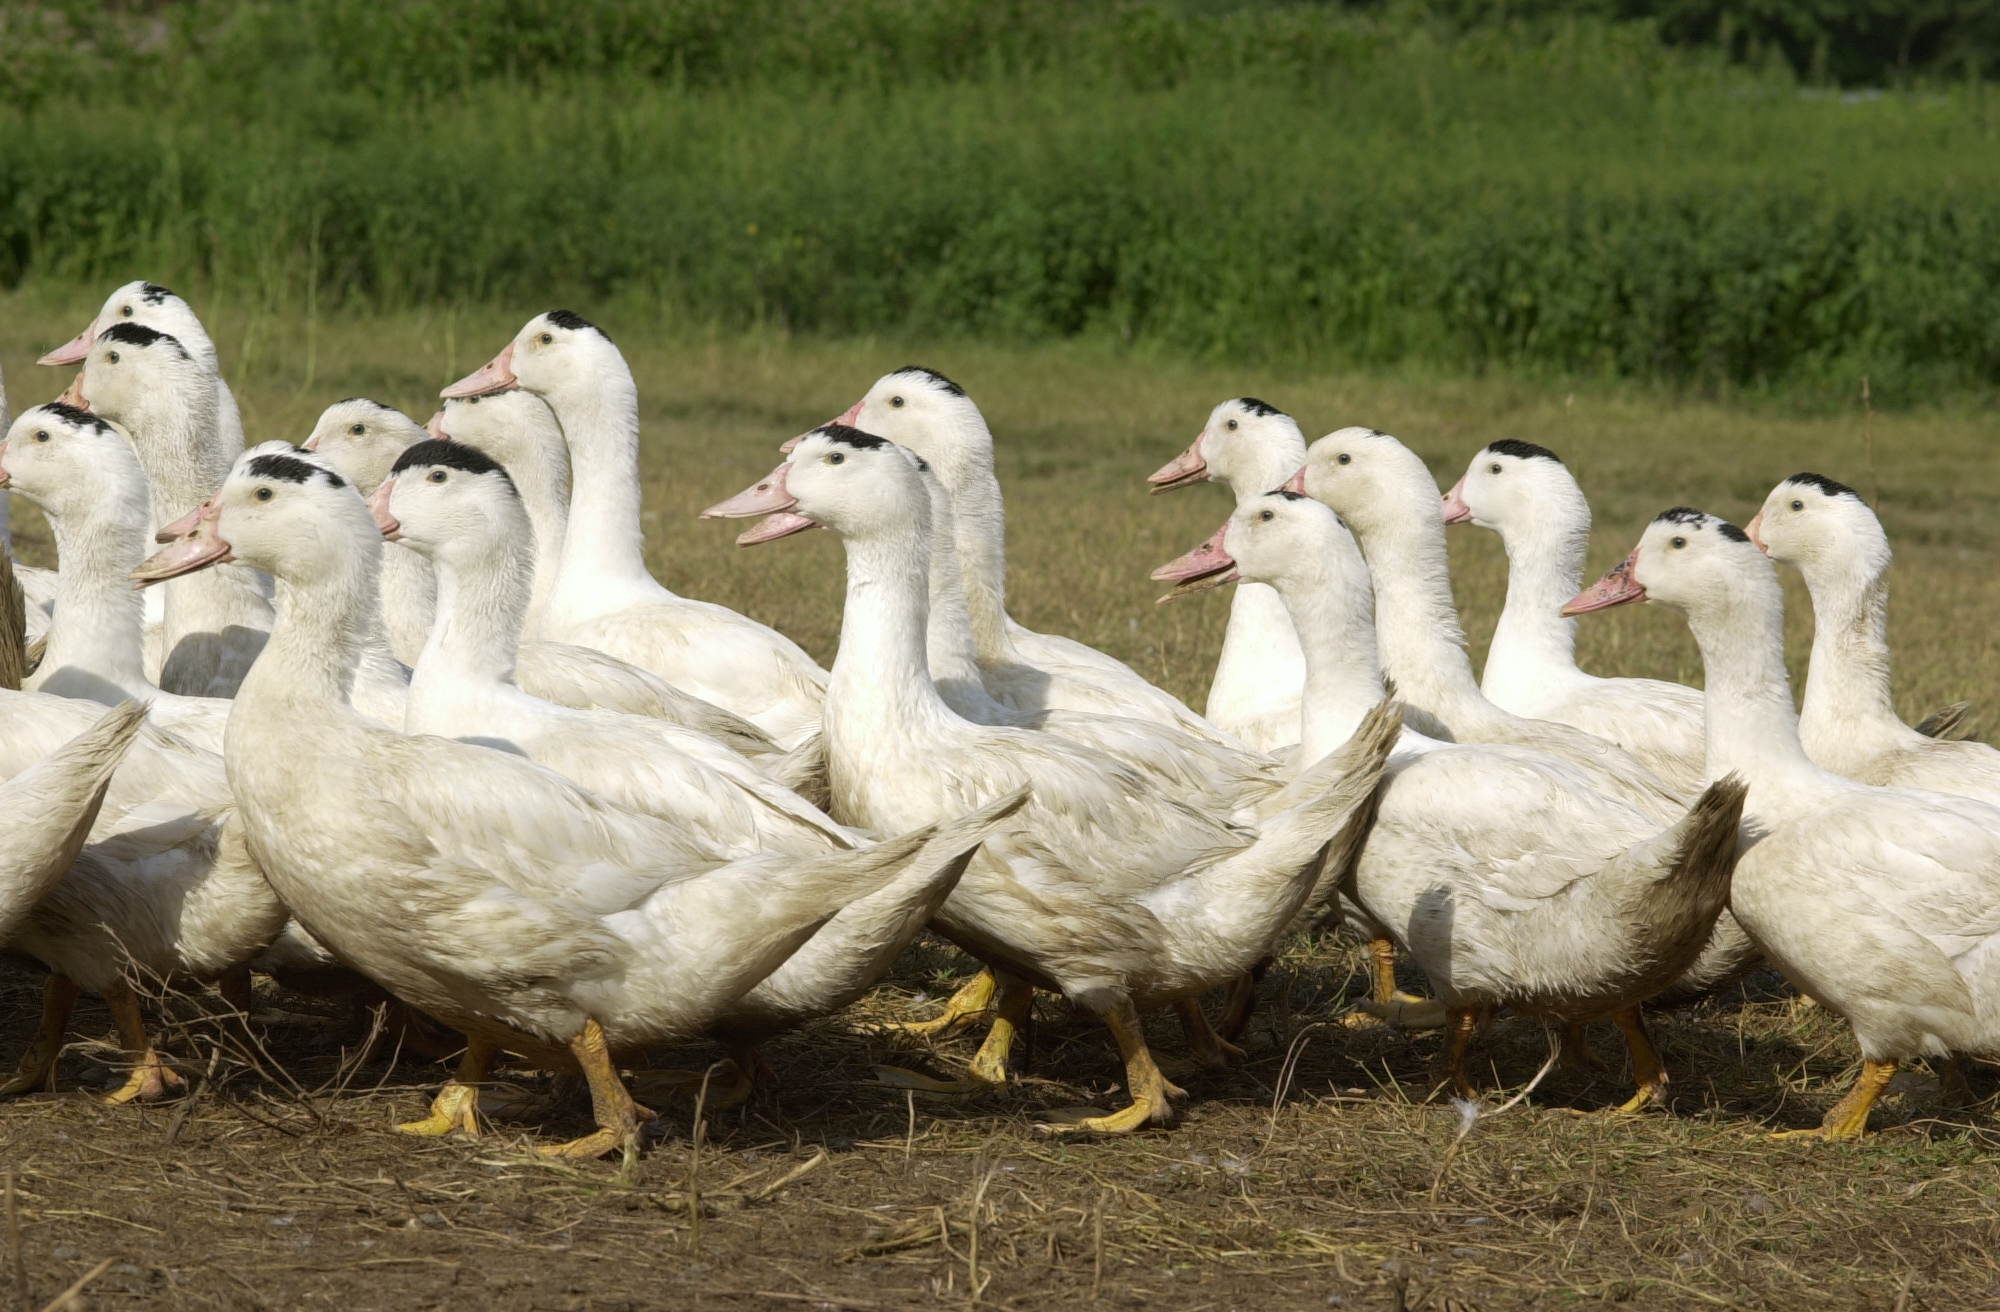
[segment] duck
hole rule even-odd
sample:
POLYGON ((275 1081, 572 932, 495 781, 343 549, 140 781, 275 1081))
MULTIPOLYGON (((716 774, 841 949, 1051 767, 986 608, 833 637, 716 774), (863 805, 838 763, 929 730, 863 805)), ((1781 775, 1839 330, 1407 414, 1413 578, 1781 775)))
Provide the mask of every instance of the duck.
POLYGON ((1004 1082, 1009 1051, 1036 987, 1062 994, 1103 1020, 1121 1048, 1130 1103, 1108 1114, 1083 1112, 1050 1121, 1050 1132, 1125 1133, 1173 1119, 1178 1089, 1159 1071, 1139 1023, 1140 1008, 1189 1006, 1203 991, 1243 975, 1265 955, 1313 890, 1322 855, 1357 836, 1393 736, 1396 707, 1385 699, 1354 743, 1290 784, 1291 805, 1253 828, 1195 806, 1110 756, 1049 734, 974 724, 956 715, 937 693, 928 665, 930 499, 910 452, 846 424, 828 424, 799 439, 784 464, 755 486, 704 513, 728 518, 766 517, 743 537, 750 543, 776 541, 817 524, 840 535, 847 555, 847 600, 823 725, 836 820, 885 832, 925 822, 1028 784, 1033 795, 1015 816, 994 830, 932 922, 932 928, 993 970, 992 1026, 967 1075, 973 1081, 1004 1082))
POLYGON ((460 1069, 413 1132, 444 1133, 473 1119, 477 1084, 501 1049, 586 1079, 597 1131, 543 1151, 575 1159, 636 1150, 639 1125, 650 1116, 623 1084, 612 1055, 698 1032, 780 964, 841 908, 894 882, 916 861, 953 866, 1022 798, 1014 794, 868 847, 805 857, 773 852, 726 862, 677 827, 619 807, 516 755, 429 734, 401 735, 358 712, 349 700, 359 631, 374 611, 382 535, 367 505, 344 477, 300 454, 248 450, 200 511, 196 530, 159 550, 135 575, 148 584, 240 558, 276 579, 277 625, 234 701, 224 757, 250 849, 301 925, 339 958, 404 1002, 469 1036, 460 1069))
MULTIPOLYGON (((184 1083, 153 1045, 133 981, 214 983, 238 1009, 248 1008, 248 963, 281 933, 288 915, 249 851, 220 756, 146 722, 115 770, 85 844, 66 873, 4 941, 7 949, 39 961, 50 969, 39 1032, 0 1097, 53 1089, 69 1018, 81 991, 99 994, 110 1009, 129 1064, 128 1076, 104 1101, 115 1104, 163 1099, 184 1083)), ((94 702, 28 691, 0 691, 0 777, 13 777, 102 721, 106 710, 94 702)))
POLYGON ((1979 741, 1940 741, 1904 724, 1896 713, 1891 693, 1887 617, 1890 547, 1878 517, 1855 490, 1823 475, 1807 472, 1792 476, 1774 488, 1746 529, 1752 542, 1773 560, 1796 568, 1805 579, 1814 607, 1814 640, 1798 728, 1808 756, 1823 769, 1864 784, 1917 788, 1961 795, 2000 805, 2000 752, 1979 741))
POLYGON ((145 708, 130 700, 106 711, 96 722, 54 752, 0 784, 0 943, 12 935, 49 891, 69 872, 95 823, 113 774, 144 724, 145 708))
POLYGON ((1730 897, 1733 914, 1769 961, 1799 990, 1848 1022, 1860 1049, 1863 1067, 1854 1085, 1815 1127, 1783 1132, 1784 1136, 1847 1141, 1864 1136, 1870 1111, 1901 1063, 1922 1055, 2000 1056, 2000 914, 2000 808, 1972 798, 1905 787, 1876 787, 1843 778, 1814 763, 1803 745, 1784 660, 1783 597, 1773 564, 1741 527, 1695 508, 1678 506, 1657 516, 1622 563, 1563 607, 1575 616, 1640 602, 1663 605, 1684 615, 1701 651, 1705 672, 1707 774, 1737 774, 1746 782, 1745 849, 1736 864, 1730 897))
MULTIPOLYGON (((593 648, 543 638, 540 617, 553 590, 566 536, 569 492, 569 463, 562 432, 545 403, 532 393, 517 389, 476 397, 447 400, 423 427, 426 437, 467 443, 491 456, 507 469, 533 530, 534 575, 523 617, 516 676, 524 690, 560 705, 660 718, 707 735, 790 780, 824 770, 813 758, 813 748, 787 755, 756 725, 645 670, 593 648)), ((379 478, 350 479, 367 495, 379 484, 379 478)))
POLYGON ((1568 725, 1625 748, 1679 796, 1699 792, 1705 766, 1701 692, 1683 685, 1652 679, 1595 677, 1581 670, 1574 659, 1575 621, 1562 618, 1559 607, 1579 590, 1591 523, 1590 507, 1572 474, 1553 450, 1520 439, 1502 439, 1483 447, 1442 502, 1445 524, 1470 523, 1500 533, 1509 561, 1507 600, 1494 632, 1480 686, 1487 699, 1510 714, 1568 725))
MULTIPOLYGON (((425 429, 399 410, 366 397, 350 397, 327 406, 300 447, 321 457, 365 496, 371 495, 387 476, 398 455, 430 436, 425 429)), ((390 648, 399 662, 413 670, 433 628, 436 583, 427 559, 401 545, 389 544, 382 553, 382 573, 379 583, 383 618, 390 648)))
MULTIPOLYGON (((1289 616, 1274 591, 1261 583, 1239 582, 1235 588, 1222 647, 1205 706, 1208 721, 1262 752, 1281 753, 1299 742, 1306 662, 1289 616)), ((1241 505, 1279 487, 1305 462, 1306 443, 1297 421, 1273 405, 1254 397, 1239 397, 1217 404, 1189 448, 1147 478, 1155 495, 1213 480, 1225 485, 1241 505)))
MULTIPOLYGON (((1504 1006, 1573 1027, 1606 1017, 1618 1023, 1631 1051, 1638 1092, 1619 1109, 1633 1113, 1663 1098, 1668 1075, 1643 1021, 1643 1004, 1681 979, 1703 953, 1729 894, 1745 787, 1735 778, 1718 782, 1684 815, 1665 827, 1636 805, 1604 790, 1597 774, 1537 748, 1508 744, 1451 744, 1404 727, 1377 793, 1373 822, 1349 866, 1324 870, 1423 968, 1446 1012, 1446 1075, 1460 1096, 1476 1096, 1464 1069, 1466 1049, 1480 1018, 1504 1006)), ((1155 573, 1185 588, 1249 579, 1273 587, 1286 606, 1307 658, 1300 753, 1321 760, 1348 741, 1379 698, 1384 679, 1374 634, 1370 572, 1353 537, 1332 509, 1297 492, 1277 491, 1248 499, 1210 541, 1155 573)))
MULTIPOLYGON (((195 505, 215 489, 233 453, 220 424, 220 380, 212 366, 174 336, 136 322, 122 320, 96 331, 82 369, 62 399, 116 424, 131 441, 148 479, 154 529, 160 530, 171 517, 164 507, 195 505)), ((147 673, 164 691, 185 696, 231 697, 266 639, 272 618, 267 581, 238 566, 165 589, 159 629, 159 664, 147 673)))
POLYGON ((143 606, 128 574, 145 557, 151 522, 146 477, 129 443, 106 420, 57 401, 27 409, 0 442, 0 487, 21 493, 42 510, 55 536, 59 562, 57 603, 38 668, 21 685, 28 690, 113 704, 133 699, 151 709, 153 722, 219 753, 230 703, 224 698, 179 696, 162 691, 145 676, 142 643, 143 606))
POLYGON ((953 501, 955 543, 983 680, 994 700, 1019 711, 1068 710, 1150 719, 1239 752, 1249 746, 1218 728, 1121 662, 1076 640, 1030 630, 1007 615, 1005 600, 1005 517, 1000 485, 993 467, 993 438, 981 412, 962 387, 936 370, 911 365, 883 376, 838 420, 911 450, 934 470, 953 501))
POLYGON ((601 328, 569 310, 539 314, 488 364, 441 393, 447 399, 481 396, 521 388, 545 400, 561 428, 569 450, 572 479, 570 513, 555 585, 541 618, 542 638, 595 648, 659 676, 677 687, 751 721, 787 751, 798 747, 817 729, 827 674, 802 648, 775 630, 721 606, 675 595, 654 579, 645 565, 639 511, 637 388, 623 355, 601 328))

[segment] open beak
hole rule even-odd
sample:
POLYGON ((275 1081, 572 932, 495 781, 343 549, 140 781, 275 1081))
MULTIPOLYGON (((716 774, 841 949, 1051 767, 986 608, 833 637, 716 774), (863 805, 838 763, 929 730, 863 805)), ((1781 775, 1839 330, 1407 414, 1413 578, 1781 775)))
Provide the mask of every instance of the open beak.
POLYGON ((1443 522, 1448 525, 1472 521, 1473 516, 1471 510, 1463 498, 1464 482, 1463 476, 1449 492, 1444 495, 1441 508, 1443 522))
POLYGON ((1205 430, 1183 453, 1148 477, 1151 493, 1156 495, 1209 480, 1209 474, 1203 453, 1205 430))
POLYGON ((234 559, 231 546, 219 535, 220 506, 214 497, 157 535, 169 543, 144 561, 131 575, 138 588, 194 572, 212 565, 228 563, 234 559))
POLYGON ((1279 490, 1295 493, 1301 495, 1309 495, 1306 488, 1306 480, 1307 466, 1302 466, 1279 490))
POLYGON ((1636 602, 1647 601, 1647 592, 1633 577, 1640 551, 1636 547, 1628 556, 1598 581, 1563 605, 1560 613, 1566 618, 1636 602))
POLYGON ((764 521, 737 537, 738 546, 756 545, 819 527, 816 522, 794 512, 796 501, 787 490, 786 483, 790 467, 789 463, 779 465, 771 474, 748 489, 701 512, 701 519, 727 519, 766 516, 764 521))
POLYGON ((1769 551, 1760 534, 1762 519, 1761 510, 1747 525, 1745 531, 1752 544, 1765 554, 1769 556, 1769 551))
POLYGON ((87 356, 98 329, 98 323, 94 318, 87 328, 66 344, 47 353, 38 359, 37 364, 49 366, 67 366, 82 362, 87 356))
POLYGON ((83 391, 85 371, 79 370, 65 390, 58 399, 60 403, 69 405, 81 411, 90 412, 90 405, 83 391))
POLYGON ((389 511, 389 504, 396 480, 392 477, 385 480, 368 500, 368 506, 385 540, 400 541, 400 524, 389 511))
MULTIPOLYGON (((858 401, 832 423, 852 427, 856 426, 865 401, 865 397, 863 401, 858 401)), ((780 448, 782 454, 789 455, 808 434, 801 434, 785 442, 780 448)))
POLYGON ((424 426, 425 430, 430 437, 437 440, 449 441, 453 440, 444 429, 444 412, 440 410, 431 416, 424 426))
POLYGON ((1236 563, 1223 546, 1229 526, 1225 523, 1209 540, 1187 553, 1152 572, 1151 577, 1156 580, 1176 582, 1175 588, 1155 604, 1161 604, 1239 580, 1236 563))
POLYGON ((474 373, 442 390, 439 396, 449 399, 481 396, 519 388, 519 382, 510 366, 516 343, 511 342, 490 362, 474 373))

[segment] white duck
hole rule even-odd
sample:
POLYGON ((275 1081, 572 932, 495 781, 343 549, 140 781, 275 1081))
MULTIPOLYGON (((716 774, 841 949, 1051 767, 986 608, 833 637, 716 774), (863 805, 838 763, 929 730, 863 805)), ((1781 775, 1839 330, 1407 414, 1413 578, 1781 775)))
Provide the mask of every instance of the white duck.
POLYGON ((1896 714, 1891 694, 1887 618, 1890 547, 1877 516, 1853 489, 1817 474, 1799 473, 1775 487, 1746 531, 1772 559, 1796 567, 1805 578, 1814 607, 1814 643, 1798 729, 1809 757, 1822 768, 1865 784, 1931 789, 2000 804, 2000 752, 1983 743, 1939 741, 1905 725, 1896 714))
POLYGON ((911 366, 884 376, 838 421, 911 449, 931 466, 950 495, 954 514, 953 530, 981 671, 988 691, 1000 703, 1019 711, 1062 709, 1151 719, 1239 751, 1246 747, 1117 660, 1070 638, 1034 632, 1011 620, 1005 606, 1005 517, 1000 486, 994 470, 992 436, 980 411, 959 385, 932 370, 911 366))
POLYGON ((217 351, 210 336, 187 302, 169 289, 150 282, 136 280, 113 291, 91 323, 71 341, 43 355, 36 363, 46 366, 74 366, 85 361, 98 334, 119 324, 134 324, 172 336, 186 348, 207 372, 217 377, 217 448, 223 457, 224 468, 245 445, 240 412, 232 392, 221 379, 217 351))
MULTIPOLYGON (((1221 650, 1205 710, 1207 720, 1261 751, 1277 751, 1298 743, 1306 663, 1289 615, 1274 589, 1247 581, 1236 587, 1221 650)), ((1258 398, 1244 397, 1223 402, 1213 410, 1200 434, 1180 456, 1148 477, 1155 495, 1214 479, 1229 488, 1240 506, 1284 484, 1305 460, 1306 443, 1297 423, 1288 415, 1258 398)))
POLYGON ((155 554, 140 577, 161 579, 243 557, 277 579, 278 625, 239 694, 230 720, 227 759, 250 845, 308 932, 400 999, 470 1035, 465 1062, 419 1129, 438 1133, 470 1120, 474 1085, 500 1047, 586 1075, 599 1131, 550 1151, 580 1158, 635 1146, 641 1111, 622 1087, 611 1053, 700 1031, 773 970, 841 907, 892 882, 918 861, 952 865, 1019 796, 1004 798, 995 810, 859 850, 805 858, 774 853, 726 863, 673 827, 600 801, 551 772, 508 754, 427 735, 403 737, 375 724, 349 704, 357 631, 371 613, 382 537, 365 504, 337 474, 298 456, 248 452, 200 513, 198 531, 155 554))
POLYGON ((1078 1118, 1070 1128, 1119 1133, 1171 1119, 1174 1089, 1153 1065, 1136 1009, 1189 1003, 1205 989, 1238 978, 1261 958, 1311 892, 1327 844, 1355 841, 1393 732, 1393 706, 1385 704, 1355 743, 1293 784, 1293 805, 1254 830, 1194 808, 1113 758, 1047 734, 975 725, 955 715, 938 695, 927 666, 929 497, 913 459, 885 440, 836 423, 805 436, 772 476, 708 513, 733 517, 774 516, 748 537, 767 542, 818 523, 840 534, 848 555, 848 591, 841 646, 827 700, 825 736, 837 818, 878 828, 923 823, 1031 782, 1034 800, 992 835, 934 921, 935 929, 990 965, 998 976, 997 1019, 973 1067, 975 1078, 1004 1079, 1007 1052, 1035 986, 1063 993, 1107 1021, 1125 1057, 1131 1106, 1110 1115, 1078 1118))
POLYGON ((129 443, 103 419, 59 402, 36 406, 25 412, 0 443, 0 487, 18 491, 43 510, 55 537, 59 561, 57 604, 40 664, 22 685, 28 690, 116 705, 132 698, 151 708, 155 725, 180 734, 201 747, 219 753, 230 702, 215 697, 183 697, 161 691, 145 676, 142 646, 143 601, 131 586, 130 573, 146 555, 151 523, 145 475, 129 443))
MULTIPOLYGON (((747 720, 680 689, 660 677, 596 649, 542 638, 540 617, 554 588, 566 537, 569 493, 568 457, 562 434, 546 404, 532 393, 517 389, 478 397, 448 400, 425 426, 425 436, 467 443, 489 454, 509 471, 534 534, 534 576, 523 621, 516 677, 525 691, 565 706, 613 711, 664 719, 705 734, 789 777, 801 765, 797 760, 778 764, 781 753, 769 736, 747 720)), ((355 479, 364 494, 371 494, 394 457, 374 479, 355 479)))
POLYGON ((1842 779, 1812 763, 1802 745, 1784 662, 1783 596, 1772 566, 1741 529, 1697 510, 1676 507, 1657 518, 1625 561, 1564 608, 1574 615, 1639 601, 1660 602, 1686 615, 1705 665, 1708 773, 1737 773, 1749 783, 1745 831, 1753 841, 1738 863, 1731 895, 1733 913, 1767 956, 1799 989, 1850 1022, 1862 1050, 1863 1070, 1853 1089, 1814 1129, 1787 1133, 1833 1139, 1860 1138, 1871 1107, 1902 1061, 1924 1054, 2000 1055, 2000 808, 1967 798, 1906 788, 1877 788, 1842 779))
POLYGON ((827 674, 790 638, 724 607, 678 596, 659 584, 645 567, 640 512, 638 392, 623 356, 603 331, 570 311, 551 311, 532 319, 494 361, 442 393, 449 399, 523 388, 541 397, 554 413, 568 444, 572 474, 571 510, 556 586, 542 618, 542 637, 599 649, 657 675, 679 688, 752 721, 788 750, 815 731, 827 674))
MULTIPOLYGON (((372 495, 386 477, 398 454, 430 435, 402 412, 367 398, 355 397, 336 402, 323 411, 301 448, 319 455, 366 497, 372 495)), ((413 670, 433 628, 436 583, 429 562, 417 552, 393 543, 383 549, 380 591, 383 620, 391 649, 399 662, 413 670)))
MULTIPOLYGON (((5 943, 50 967, 40 1034, 0 1096, 52 1088, 67 1022, 80 988, 103 995, 133 1067, 111 1102, 159 1098, 182 1082, 152 1048, 131 979, 219 981, 241 1006, 245 965, 284 928, 286 912, 245 847, 220 759, 180 737, 146 726, 115 773, 84 848, 69 870, 5 943)), ((94 703, 30 692, 0 692, 0 777, 15 775, 100 721, 104 710, 94 703)))
POLYGON ((1509 561, 1507 598, 1492 639, 1480 689, 1493 704, 1516 715, 1566 724, 1622 746, 1679 795, 1699 792, 1704 766, 1701 692, 1682 685, 1650 679, 1596 677, 1579 670, 1574 656, 1575 622, 1561 615, 1561 607, 1578 591, 1591 525, 1591 511, 1577 482, 1555 453, 1529 442, 1507 439, 1491 443, 1473 458, 1466 473, 1443 499, 1444 523, 1470 522, 1500 533, 1509 561))
MULTIPOLYGON (((196 505, 218 485, 234 453, 220 426, 221 381, 212 368, 175 337, 134 322, 120 322, 98 331, 83 369, 63 398, 116 423, 129 437, 146 472, 155 530, 175 516, 165 508, 196 505)), ((230 697, 263 644, 273 618, 264 580, 241 566, 167 588, 161 620, 161 662, 154 680, 167 691, 190 696, 230 697)))
MULTIPOLYGON (((1736 780, 1716 785, 1684 817, 1665 829, 1645 812, 1602 791, 1593 771, 1521 745, 1448 745, 1407 729, 1382 781, 1373 825, 1353 866, 1326 871, 1422 965, 1448 1011, 1448 1072, 1458 1093, 1472 1096, 1463 1068, 1464 1049, 1482 1012, 1505 1005, 1573 1025, 1610 1016, 1629 1041, 1639 1092, 1624 1108, 1635 1111, 1663 1095, 1667 1076, 1644 1028, 1640 1005, 1679 979, 1700 957, 1727 898, 1744 789, 1736 780)), ((1383 684, 1371 613, 1370 575, 1354 540, 1331 509, 1298 493, 1279 491, 1248 500, 1209 543, 1156 572, 1189 588, 1207 582, 1257 579, 1278 589, 1297 628, 1307 663, 1301 755, 1313 762, 1342 746, 1363 722, 1383 684)))
POLYGON ((103 714, 96 723, 46 757, 0 784, 0 942, 11 936, 57 882, 70 870, 96 821, 111 778, 143 726, 145 710, 130 701, 103 714))
POLYGON ((1473 676, 1451 590, 1438 492, 1422 459, 1396 439, 1377 430, 1352 426, 1324 437, 1309 447, 1307 461, 1286 487, 1329 504, 1354 534, 1371 570, 1375 592, 1375 628, 1385 671, 1407 703, 1411 726, 1432 737, 1459 742, 1505 743, 1538 749, 1594 772, 1599 790, 1633 803, 1662 824, 1677 820, 1693 798, 1680 799, 1627 751, 1603 739, 1553 721, 1523 718, 1497 707, 1484 696, 1473 676))

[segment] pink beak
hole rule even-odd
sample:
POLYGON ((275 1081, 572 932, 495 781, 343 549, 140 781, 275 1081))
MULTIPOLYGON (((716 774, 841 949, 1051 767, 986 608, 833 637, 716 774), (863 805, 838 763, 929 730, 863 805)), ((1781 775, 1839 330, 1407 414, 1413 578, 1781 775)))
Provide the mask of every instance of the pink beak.
POLYGON ((511 342, 490 362, 474 373, 442 390, 440 396, 447 399, 475 397, 519 388, 519 383, 510 365, 516 343, 511 342))
POLYGON ((85 371, 79 370, 65 390, 58 399, 59 402, 86 412, 90 411, 90 405, 83 391, 85 371))
POLYGON ((385 540, 400 541, 400 524, 390 512, 389 506, 395 483, 394 477, 385 480, 368 500, 368 506, 385 540))
POLYGON ((434 439, 448 441, 452 440, 449 434, 444 431, 444 412, 440 410, 432 415, 424 426, 427 433, 434 439))
POLYGON ((1187 553, 1152 572, 1151 578, 1162 581, 1174 581, 1178 584, 1168 595, 1157 599, 1160 604, 1234 581, 1239 578, 1234 559, 1226 552, 1225 541, 1229 526, 1226 522, 1210 539, 1187 553))
POLYGON ((1152 494, 1158 494, 1207 481, 1209 477, 1202 446, 1206 435, 1204 430, 1184 452, 1148 477, 1152 494))
POLYGON ((1761 538, 1760 533, 1762 517, 1761 511, 1747 525, 1745 531, 1751 542, 1762 552, 1769 554, 1768 548, 1761 538))
POLYGON ((755 545, 819 527, 816 522, 792 512, 797 503, 785 487, 790 467, 789 463, 779 465, 768 477, 742 492, 701 512, 700 519, 750 518, 761 515, 766 516, 763 522, 737 537, 738 546, 755 545))
MULTIPOLYGON (((858 401, 832 423, 852 427, 857 426, 859 417, 865 403, 865 399, 858 401)), ((808 434, 802 434, 785 442, 780 449, 781 453, 789 455, 808 434)))
POLYGON ((301 445, 302 450, 317 452, 319 448, 321 433, 314 431, 301 445))
POLYGON ((1473 515, 1463 498, 1463 493, 1465 481, 1463 476, 1444 497, 1442 503, 1442 514, 1443 522, 1448 525, 1471 521, 1473 515))
POLYGON ((1301 495, 1309 495, 1306 486, 1307 466, 1302 466, 1279 490, 1295 493, 1301 495))
POLYGON ((220 506, 215 498, 210 498, 194 511, 178 520, 158 537, 167 540, 170 529, 174 532, 169 544, 143 562, 131 575, 138 587, 188 574, 212 565, 228 563, 233 559, 231 546, 219 534, 220 506))
POLYGON ((79 363, 86 358, 99 327, 94 318, 87 328, 66 344, 47 353, 38 359, 37 364, 49 366, 66 366, 79 363))
POLYGON ((1563 605, 1561 615, 1570 617, 1611 608, 1619 605, 1647 601, 1647 592, 1633 577, 1640 551, 1636 547, 1628 556, 1598 581, 1563 605))

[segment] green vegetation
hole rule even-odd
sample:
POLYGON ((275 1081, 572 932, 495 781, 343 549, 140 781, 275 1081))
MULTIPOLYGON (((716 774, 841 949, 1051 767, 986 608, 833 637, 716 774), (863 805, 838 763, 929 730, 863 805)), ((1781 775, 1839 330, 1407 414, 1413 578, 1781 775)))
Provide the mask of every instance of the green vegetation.
POLYGON ((0 0, 13 54, 0 53, 0 285, 147 276, 298 309, 542 301, 615 302, 685 322, 1024 340, 1085 336, 1222 359, 1511 370, 1848 397, 1865 373, 1889 406, 2000 384, 2000 113, 1983 82, 1904 79, 1905 89, 1861 98, 1803 80, 1769 41, 1755 59, 1663 46, 1655 24, 1545 15, 1513 21, 1312 5, 1191 11, 1148 4, 975 4, 968 0, 544 4, 198 3, 140 15, 80 7, 78 17, 0 0))

